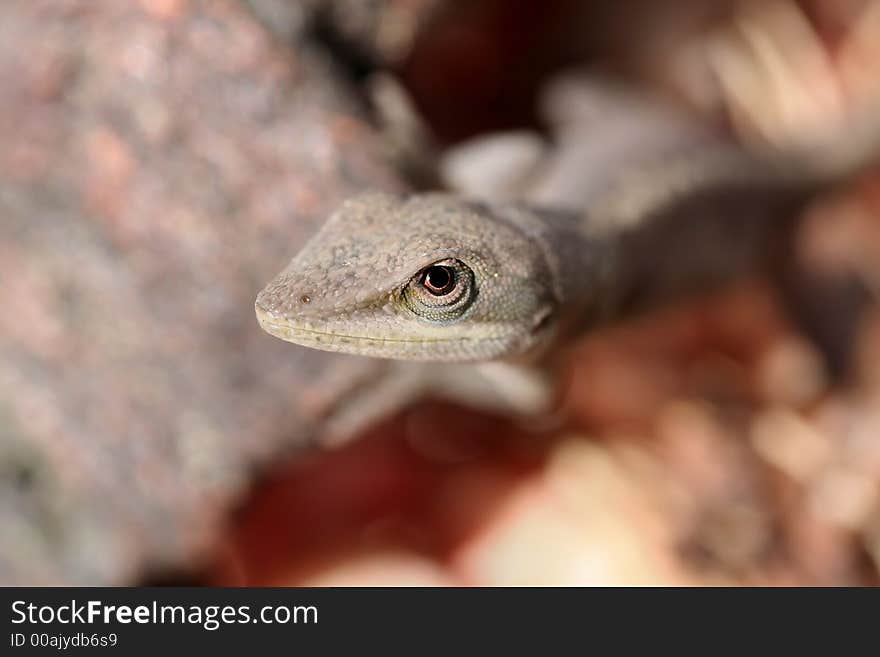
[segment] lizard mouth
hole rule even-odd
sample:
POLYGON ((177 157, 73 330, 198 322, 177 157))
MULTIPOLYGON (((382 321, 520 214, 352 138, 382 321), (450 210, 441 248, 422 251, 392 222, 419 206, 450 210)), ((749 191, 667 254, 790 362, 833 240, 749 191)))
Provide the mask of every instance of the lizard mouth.
POLYGON ((287 320, 277 318, 257 303, 255 309, 259 324, 268 333, 283 340, 299 344, 309 343, 305 346, 313 346, 312 343, 319 342, 330 345, 334 342, 341 344, 388 343, 428 343, 460 341, 464 338, 430 338, 426 337, 414 338, 392 337, 362 336, 322 329, 297 324, 287 320))
MULTIPOLYGON (((483 340, 463 336, 447 337, 422 336, 418 337, 394 336, 385 337, 356 335, 331 329, 317 328, 312 325, 299 325, 286 319, 277 318, 256 302, 255 310, 258 321, 262 329, 274 337, 298 345, 326 351, 387 358, 429 361, 442 360, 474 360, 485 356, 477 355, 469 355, 483 340), (457 348, 451 352, 440 347, 453 345, 457 348)), ((485 351, 486 344, 482 344, 483 348, 475 351, 485 351)))

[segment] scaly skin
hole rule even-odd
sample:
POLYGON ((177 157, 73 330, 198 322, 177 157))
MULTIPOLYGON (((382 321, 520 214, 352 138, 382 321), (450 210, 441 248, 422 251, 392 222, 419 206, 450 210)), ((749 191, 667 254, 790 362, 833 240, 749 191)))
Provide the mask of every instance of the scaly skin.
POLYGON ((408 199, 369 193, 345 203, 285 271, 261 292, 256 305, 262 328, 283 339, 315 348, 376 356, 422 360, 486 360, 530 349, 539 319, 559 304, 548 263, 523 231, 507 217, 495 217, 487 209, 443 195, 414 196, 408 199), (406 299, 412 277, 433 263, 454 260, 467 263, 475 282, 459 301, 461 309, 447 318, 425 320, 410 307, 419 302, 406 299))

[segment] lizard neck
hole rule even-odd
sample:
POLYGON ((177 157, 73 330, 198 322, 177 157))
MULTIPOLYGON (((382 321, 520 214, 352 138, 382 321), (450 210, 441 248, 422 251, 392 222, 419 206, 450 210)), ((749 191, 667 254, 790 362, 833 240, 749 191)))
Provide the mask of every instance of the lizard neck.
POLYGON ((607 187, 580 211, 560 211, 534 207, 508 206, 501 214, 525 232, 541 252, 551 274, 559 309, 559 338, 565 338, 604 323, 639 313, 655 305, 720 286, 731 279, 762 266, 803 205, 817 191, 814 182, 726 144, 696 152, 683 152, 662 162, 653 161, 630 168, 619 180, 609 180, 607 187))
POLYGON ((583 212, 543 208, 519 204, 512 204, 498 209, 498 214, 525 234, 540 252, 550 274, 558 312, 558 333, 561 338, 582 331, 608 314, 607 304, 614 286, 614 277, 619 258, 616 247, 616 240, 596 239, 584 230, 583 212))

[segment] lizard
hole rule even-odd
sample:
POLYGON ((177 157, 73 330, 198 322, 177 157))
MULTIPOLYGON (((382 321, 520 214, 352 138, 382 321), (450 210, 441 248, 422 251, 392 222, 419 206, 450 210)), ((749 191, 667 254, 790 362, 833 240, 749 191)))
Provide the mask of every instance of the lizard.
POLYGON ((871 166, 880 151, 880 128, 874 111, 866 111, 833 133, 791 148, 747 147, 720 136, 665 105, 624 93, 570 97, 557 118, 560 147, 514 201, 484 200, 444 192, 398 195, 368 192, 344 202, 282 272, 259 293, 254 306, 260 326, 271 335, 308 348, 404 361, 429 361, 440 364, 497 362, 529 367, 546 365, 572 337, 690 294, 710 290, 783 254, 786 237, 807 203, 871 166), (593 120, 585 124, 570 116, 579 109, 593 120))

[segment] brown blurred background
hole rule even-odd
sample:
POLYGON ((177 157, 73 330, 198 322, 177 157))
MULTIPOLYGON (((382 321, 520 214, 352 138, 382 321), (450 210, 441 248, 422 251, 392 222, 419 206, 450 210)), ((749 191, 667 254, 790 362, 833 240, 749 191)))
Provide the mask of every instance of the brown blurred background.
MULTIPOLYGON (((373 426, 355 441, 333 450, 316 444, 326 410, 358 383, 382 374, 383 363, 298 349, 260 333, 252 314, 253 297, 343 198, 367 188, 406 190, 415 184, 389 161, 370 81, 378 71, 397 75, 441 149, 490 131, 543 128, 537 108, 541 87, 556 73, 576 65, 652 90, 743 141, 781 143, 838 121, 880 83, 880 3, 863 0, 761 1, 391 0, 8 0, 0 5, 0 453, 0 584, 116 584, 159 583, 314 585, 701 584, 874 585, 880 582, 880 313, 875 308, 845 341, 854 356, 846 377, 830 377, 817 350, 795 327, 770 283, 757 276, 726 291, 584 339, 575 349, 560 388, 565 421, 552 427, 526 426, 427 399, 373 426)), ((880 290, 880 177, 874 175, 814 204, 795 245, 819 271, 856 271, 870 290, 880 290)))

